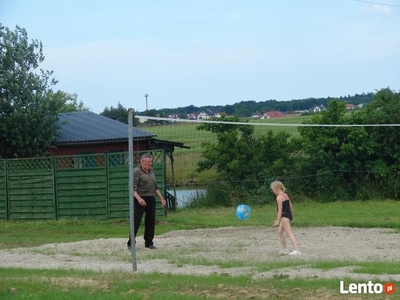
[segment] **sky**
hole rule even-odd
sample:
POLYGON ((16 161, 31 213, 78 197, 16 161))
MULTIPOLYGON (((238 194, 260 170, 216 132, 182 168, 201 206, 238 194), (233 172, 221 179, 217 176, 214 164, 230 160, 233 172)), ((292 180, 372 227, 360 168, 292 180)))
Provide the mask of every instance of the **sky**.
POLYGON ((175 108, 188 106, 227 105, 249 100, 258 102, 274 99, 280 101, 309 98, 336 97, 373 92, 386 87, 400 92, 400 0, 365 1, 343 0, 167 0, 140 1, 132 0, 71 0, 65 1, 43 0, 0 0, 0 23, 14 31, 17 25, 26 29, 30 40, 34 39, 42 41, 45 60, 40 67, 46 70, 53 70, 58 83, 53 89, 77 94, 80 101, 93 112, 100 113, 107 107, 117 107, 118 103, 141 112, 147 109, 175 108))

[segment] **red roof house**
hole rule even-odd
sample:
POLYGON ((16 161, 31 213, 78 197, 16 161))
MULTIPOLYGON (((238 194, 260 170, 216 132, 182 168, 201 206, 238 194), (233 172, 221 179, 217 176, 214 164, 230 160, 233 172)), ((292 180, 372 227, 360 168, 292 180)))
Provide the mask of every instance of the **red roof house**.
POLYGON ((280 118, 285 117, 283 113, 279 111, 268 111, 270 112, 265 112, 261 118, 263 119, 276 118, 280 118))

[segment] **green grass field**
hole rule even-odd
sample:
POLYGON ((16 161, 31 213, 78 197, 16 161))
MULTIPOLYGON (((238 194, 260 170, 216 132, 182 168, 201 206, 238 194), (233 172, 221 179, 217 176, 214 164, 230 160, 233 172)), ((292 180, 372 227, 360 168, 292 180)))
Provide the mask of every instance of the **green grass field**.
MULTIPOLYGON (((278 276, 271 279, 252 280, 250 276, 240 276, 236 277, 211 274, 207 276, 170 275, 154 273, 150 274, 64 270, 35 270, 0 268, 0 299, 179 299, 264 299, 268 298, 287 299, 350 299, 349 295, 340 295, 338 291, 339 279, 326 279, 314 278, 294 279, 278 276)), ((128 220, 101 221, 97 220, 54 220, 49 221, 0 221, 0 249, 10 249, 20 247, 29 247, 52 243, 59 243, 104 238, 125 238, 130 226, 128 220)), ((396 229, 397 233, 393 237, 394 241, 399 241, 400 223, 398 216, 399 201, 380 201, 321 203, 305 202, 295 203, 296 227, 311 227, 338 226, 368 228, 376 227, 396 229)), ((167 218, 159 218, 156 230, 156 234, 185 229, 249 226, 269 226, 275 215, 275 203, 253 208, 251 218, 245 222, 232 218, 234 208, 204 209, 181 209, 169 213, 167 218)), ((344 257, 339 261, 319 261, 310 267, 326 270, 352 265, 359 267, 358 272, 362 275, 375 274, 400 274, 400 261, 384 261, 350 262, 344 257)), ((297 268, 305 267, 305 263, 300 260, 292 261, 272 263, 258 264, 258 270, 277 270, 290 267, 297 268)), ((399 291, 392 295, 353 295, 351 299, 399 299, 399 291)), ((221 262, 226 267, 242 266, 247 262, 221 262)), ((392 282, 399 288, 400 282, 392 282)))

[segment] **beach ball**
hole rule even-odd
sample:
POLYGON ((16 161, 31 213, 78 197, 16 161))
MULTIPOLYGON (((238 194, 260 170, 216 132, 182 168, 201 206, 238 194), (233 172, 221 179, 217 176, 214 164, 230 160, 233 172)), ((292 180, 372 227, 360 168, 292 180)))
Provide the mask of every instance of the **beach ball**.
POLYGON ((243 220, 247 220, 250 216, 251 210, 249 206, 244 204, 240 204, 242 205, 237 206, 236 211, 236 215, 238 219, 243 220))

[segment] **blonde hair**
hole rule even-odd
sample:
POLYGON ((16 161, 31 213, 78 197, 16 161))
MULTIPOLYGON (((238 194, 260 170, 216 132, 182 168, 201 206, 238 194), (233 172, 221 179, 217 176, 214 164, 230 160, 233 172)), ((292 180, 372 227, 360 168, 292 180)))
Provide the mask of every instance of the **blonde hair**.
POLYGON ((283 191, 284 193, 286 190, 286 188, 285 187, 281 181, 275 181, 271 183, 270 186, 272 190, 276 190, 278 189, 283 191))

